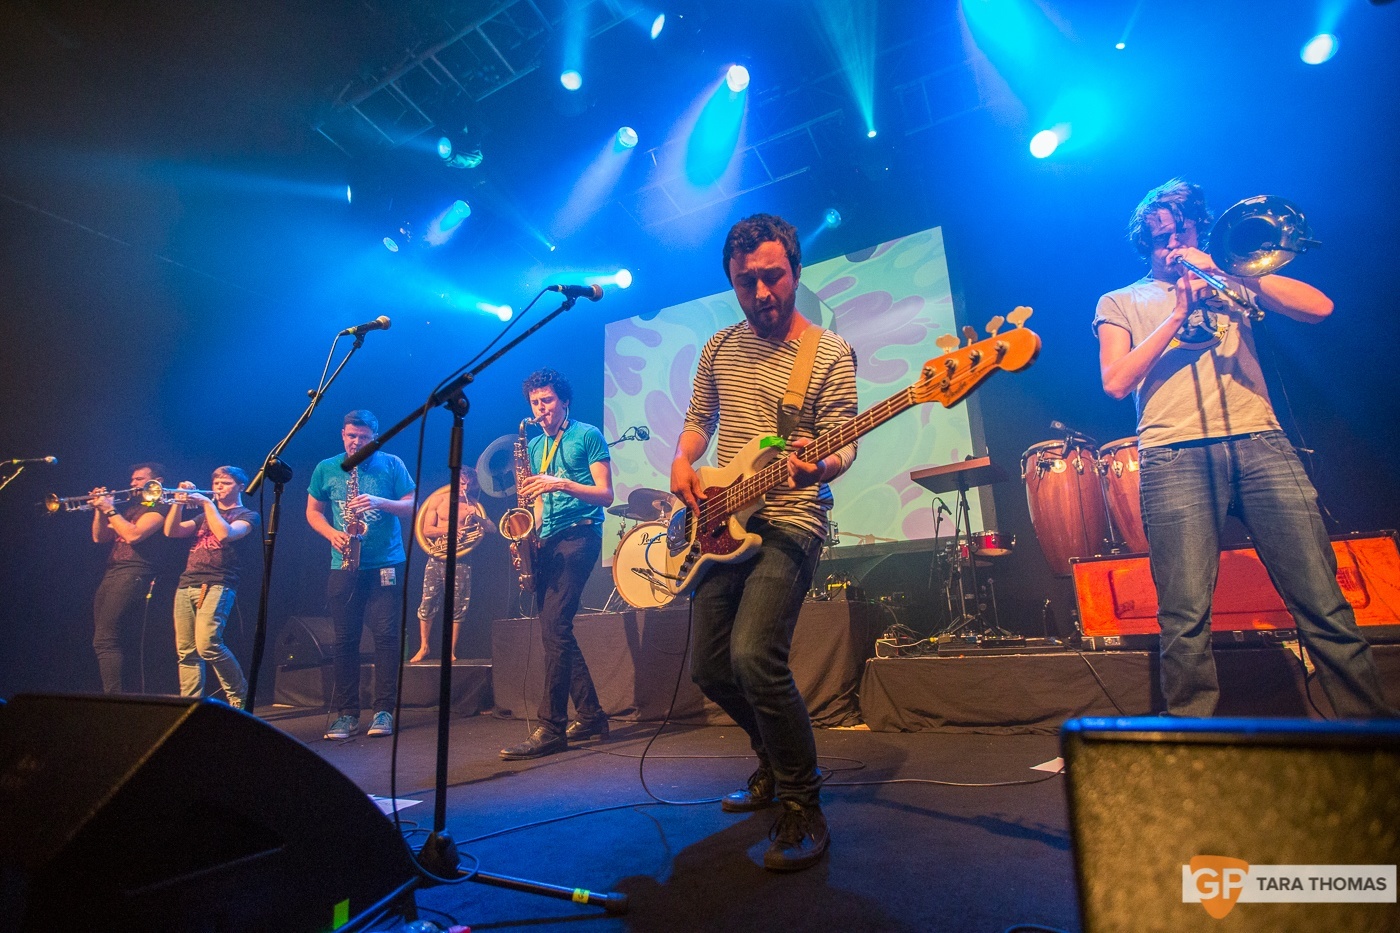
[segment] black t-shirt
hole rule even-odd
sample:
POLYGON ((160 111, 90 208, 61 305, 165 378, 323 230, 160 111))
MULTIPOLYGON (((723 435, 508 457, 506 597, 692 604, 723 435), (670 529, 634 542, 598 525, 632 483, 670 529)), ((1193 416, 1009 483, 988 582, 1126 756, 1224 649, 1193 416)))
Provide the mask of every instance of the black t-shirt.
MULTIPOLYGON (((109 568, 130 568, 149 574, 171 571, 171 558, 175 550, 158 527, 154 534, 135 544, 130 544, 117 537, 113 544, 108 560, 109 568)), ((134 524, 145 514, 153 512, 164 520, 165 511, 164 507, 147 505, 136 500, 121 510, 122 517, 134 524)))
POLYGON ((238 585, 240 563, 239 554, 245 541, 256 538, 260 521, 258 513, 241 506, 228 509, 218 508, 221 515, 228 524, 240 520, 248 522, 252 529, 238 541, 219 541, 209 529, 202 507, 194 519, 197 527, 195 540, 188 557, 186 568, 179 581, 179 586, 221 585, 232 588, 238 585))

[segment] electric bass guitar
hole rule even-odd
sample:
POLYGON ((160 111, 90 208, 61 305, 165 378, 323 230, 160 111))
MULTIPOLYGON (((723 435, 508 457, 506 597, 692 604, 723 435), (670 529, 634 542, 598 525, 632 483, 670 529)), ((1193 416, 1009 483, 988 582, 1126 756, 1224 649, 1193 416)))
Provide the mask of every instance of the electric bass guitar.
MULTIPOLYGON (((651 581, 678 596, 692 591, 713 564, 742 561, 754 556, 762 541, 758 535, 745 531, 747 521, 764 503, 765 494, 788 481, 784 442, 778 437, 753 438, 724 468, 698 467, 697 474, 706 495, 696 510, 681 508, 672 515, 665 539, 664 570, 649 561, 651 581)), ((822 435, 800 451, 801 459, 816 463, 917 404, 934 401, 951 408, 997 370, 1015 371, 1028 367, 1040 351, 1040 338, 1023 325, 1033 312, 1029 307, 1017 307, 1006 318, 994 317, 987 326, 990 337, 975 343, 976 330, 965 326, 966 347, 951 334, 934 341, 945 353, 925 363, 917 382, 822 435), (1006 319, 1015 326, 1009 331, 997 333, 1006 319)))

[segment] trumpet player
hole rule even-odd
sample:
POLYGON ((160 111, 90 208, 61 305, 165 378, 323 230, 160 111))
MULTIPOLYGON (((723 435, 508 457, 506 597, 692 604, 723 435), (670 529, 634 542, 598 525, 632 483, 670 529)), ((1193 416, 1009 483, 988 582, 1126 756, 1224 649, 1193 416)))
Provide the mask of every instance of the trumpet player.
MULTIPOLYGON (((150 597, 166 556, 161 531, 163 516, 156 503, 146 503, 139 495, 128 495, 123 509, 117 509, 113 495, 103 486, 91 491, 93 543, 112 545, 106 568, 94 598, 94 628, 93 645, 104 693, 142 693, 144 681, 139 644, 150 597)), ((162 481, 165 468, 157 462, 144 462, 131 467, 131 490, 137 490, 152 481, 162 481)))
MULTIPOLYGON (((430 540, 443 542, 442 549, 430 552, 424 571, 421 602, 417 612, 420 634, 420 648, 410 659, 410 663, 417 663, 426 659, 429 653, 433 623, 442 616, 445 578, 445 543, 449 520, 449 487, 444 487, 428 498, 421 508, 420 526, 424 536, 430 540)), ((463 465, 460 470, 459 535, 459 549, 473 547, 484 535, 497 532, 479 501, 480 489, 475 469, 463 465)), ((463 556, 455 563, 452 647, 452 660, 457 660, 460 632, 468 611, 471 592, 471 566, 463 556)))
POLYGON ((379 421, 369 410, 354 410, 344 415, 341 437, 345 452, 317 463, 309 484, 306 516, 310 527, 332 544, 331 571, 327 584, 328 608, 334 628, 331 722, 323 737, 328 740, 349 738, 359 730, 361 709, 360 686, 360 642, 364 627, 369 626, 374 645, 374 716, 366 734, 373 737, 393 735, 393 711, 397 702, 397 668, 402 654, 398 622, 404 596, 404 550, 399 519, 412 518, 414 483, 402 459, 380 450, 348 474, 340 466, 344 459, 376 439, 379 421), (358 537, 347 532, 359 526, 358 537))
POLYGON ((572 628, 584 586, 601 552, 604 508, 613 502, 610 452, 598 428, 570 418, 571 385, 553 369, 542 369, 528 376, 522 390, 543 433, 528 444, 532 474, 521 483, 519 492, 534 501, 539 547, 534 560, 534 578, 544 654, 544 686, 538 712, 539 725, 524 742, 501 750, 500 755, 505 760, 531 759, 566 750, 569 741, 607 736, 608 722, 572 628), (568 721, 568 704, 572 698, 577 719, 568 721))
MULTIPOLYGON (((1138 418, 1141 506, 1159 604, 1161 688, 1169 715, 1210 716, 1215 712, 1220 692, 1211 643, 1211 603, 1218 572, 1221 528, 1229 510, 1238 514, 1290 611, 1336 713, 1344 718, 1394 715, 1383 698, 1375 663, 1336 580, 1336 562, 1311 483, 1272 408, 1256 352, 1251 315, 1234 301, 1226 301, 1183 263, 1216 278, 1260 308, 1305 323, 1319 323, 1333 311, 1333 301, 1312 285, 1271 273, 1248 277, 1227 275, 1200 245, 1212 218, 1201 186, 1176 178, 1149 192, 1130 217, 1129 240, 1150 266, 1145 278, 1101 297, 1092 323, 1099 342, 1102 386, 1115 399, 1134 393, 1138 418)), ((1228 231, 1214 234, 1228 244, 1228 231)))
POLYGON ((195 489, 193 483, 182 481, 174 492, 174 503, 164 518, 165 536, 172 538, 195 538, 175 593, 174 620, 180 696, 198 698, 203 696, 205 665, 211 667, 223 690, 227 704, 242 710, 248 685, 237 658, 224 641, 224 631, 235 602, 241 564, 237 542, 246 539, 260 522, 258 514, 243 506, 241 494, 249 479, 245 471, 235 466, 221 466, 213 470, 210 495, 195 489))

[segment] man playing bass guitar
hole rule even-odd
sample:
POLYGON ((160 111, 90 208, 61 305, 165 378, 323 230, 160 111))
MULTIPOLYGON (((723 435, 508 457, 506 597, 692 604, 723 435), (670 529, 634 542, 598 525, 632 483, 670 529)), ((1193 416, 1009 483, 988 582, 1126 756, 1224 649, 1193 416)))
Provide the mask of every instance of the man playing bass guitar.
MULTIPOLYGON (((745 527, 763 540, 752 560, 715 565, 698 583, 693 596, 692 680, 745 730, 760 763, 744 788, 722 799, 727 812, 749 812, 779 802, 782 808, 763 865, 772 870, 797 870, 816 864, 829 846, 829 834, 819 803, 821 781, 812 726, 788 664, 791 636, 824 539, 832 497, 827 484, 849 468, 857 453, 853 443, 813 463, 787 454, 787 485, 773 490, 745 527)), ((671 488, 693 514, 706 495, 693 464, 703 455, 717 429, 718 464, 723 468, 752 438, 779 434, 779 409, 810 323, 794 308, 802 256, 796 230, 780 217, 758 214, 739 222, 730 230, 722 254, 723 267, 746 319, 713 335, 701 352, 691 398, 672 467, 671 488)), ((857 415, 856 360, 852 348, 835 333, 819 330, 808 386, 788 442, 799 451, 819 434, 857 415)))

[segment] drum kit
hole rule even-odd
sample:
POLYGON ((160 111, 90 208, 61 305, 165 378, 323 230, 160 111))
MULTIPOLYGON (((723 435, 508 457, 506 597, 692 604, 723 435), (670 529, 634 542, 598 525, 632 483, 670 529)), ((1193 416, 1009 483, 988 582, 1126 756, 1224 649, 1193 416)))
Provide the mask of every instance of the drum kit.
POLYGON ((1008 478, 1004 470, 992 463, 989 457, 970 458, 950 464, 911 472, 910 479, 934 493, 957 491, 957 499, 952 517, 954 534, 949 543, 935 552, 934 563, 947 607, 949 622, 939 634, 945 636, 962 634, 984 642, 1012 637, 1010 633, 1000 627, 996 603, 995 580, 990 571, 1000 559, 1013 554, 1015 537, 995 530, 972 531, 967 495, 969 489, 1002 481, 1008 478))
POLYGON ((649 488, 638 488, 631 492, 626 503, 610 507, 607 511, 622 519, 617 547, 614 553, 612 567, 614 590, 604 607, 605 611, 611 609, 616 598, 635 608, 661 608, 676 600, 675 594, 660 583, 665 566, 665 537, 670 516, 681 506, 680 500, 668 492, 649 488), (628 521, 635 523, 629 528, 628 521))
POLYGON ((1089 437, 1070 432, 1065 438, 1041 442, 1027 449, 1021 457, 1021 474, 1025 482, 1030 514, 1038 541, 1054 576, 1071 576, 1071 560, 1124 550, 1146 554, 1148 546, 1140 510, 1137 436, 1123 438, 1098 447, 1089 437))

